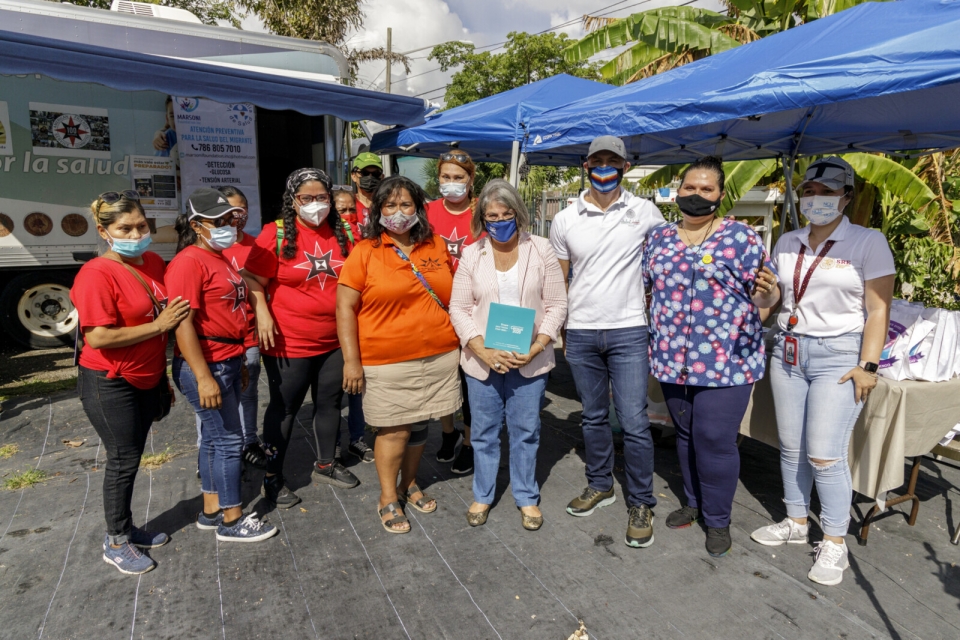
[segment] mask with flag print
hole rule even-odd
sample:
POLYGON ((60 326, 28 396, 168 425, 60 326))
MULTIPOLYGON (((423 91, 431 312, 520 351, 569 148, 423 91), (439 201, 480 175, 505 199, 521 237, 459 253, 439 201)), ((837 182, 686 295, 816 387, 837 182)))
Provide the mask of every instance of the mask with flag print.
POLYGON ((591 167, 589 175, 591 185, 593 189, 601 193, 608 193, 614 191, 619 185, 623 176, 623 169, 609 166, 591 167))

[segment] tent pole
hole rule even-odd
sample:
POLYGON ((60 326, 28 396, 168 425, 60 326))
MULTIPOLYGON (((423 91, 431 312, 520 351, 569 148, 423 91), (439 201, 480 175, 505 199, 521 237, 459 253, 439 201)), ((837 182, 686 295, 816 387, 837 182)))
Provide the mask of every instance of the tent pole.
POLYGON ((509 178, 510 184, 516 188, 518 186, 519 164, 519 159, 520 143, 518 140, 514 140, 512 144, 511 159, 509 178))

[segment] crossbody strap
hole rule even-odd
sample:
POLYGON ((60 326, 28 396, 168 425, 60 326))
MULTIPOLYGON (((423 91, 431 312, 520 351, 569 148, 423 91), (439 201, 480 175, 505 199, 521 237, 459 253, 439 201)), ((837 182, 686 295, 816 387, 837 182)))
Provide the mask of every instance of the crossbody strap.
POLYGON ((154 306, 156 315, 162 312, 163 308, 153 293, 153 291, 138 272, 119 258, 114 259, 108 255, 102 256, 119 263, 125 268, 137 279, 147 292, 154 306))
POLYGON ((410 264, 412 271, 430 295, 443 310, 447 312, 447 308, 436 294, 424 276, 416 267, 403 251, 395 245, 391 245, 394 250, 400 258, 410 264))

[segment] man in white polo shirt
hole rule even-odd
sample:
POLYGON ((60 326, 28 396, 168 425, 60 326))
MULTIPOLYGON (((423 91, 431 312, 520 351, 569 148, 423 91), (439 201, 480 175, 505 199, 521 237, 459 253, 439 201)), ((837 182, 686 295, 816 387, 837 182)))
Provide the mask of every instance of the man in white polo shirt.
POLYGON ((601 136, 592 141, 585 166, 591 185, 573 204, 558 213, 553 222, 549 236, 566 278, 572 266, 574 276, 569 284, 565 351, 583 407, 582 424, 585 443, 587 488, 566 507, 569 515, 586 516, 616 500, 613 488, 614 447, 609 417, 609 390, 612 385, 615 409, 623 432, 628 512, 627 545, 642 548, 653 543, 653 507, 656 503, 652 490, 654 448, 647 415, 648 333, 645 311, 645 295, 641 270, 641 253, 649 231, 666 221, 655 205, 624 190, 620 185, 628 164, 623 140, 612 136, 601 136))

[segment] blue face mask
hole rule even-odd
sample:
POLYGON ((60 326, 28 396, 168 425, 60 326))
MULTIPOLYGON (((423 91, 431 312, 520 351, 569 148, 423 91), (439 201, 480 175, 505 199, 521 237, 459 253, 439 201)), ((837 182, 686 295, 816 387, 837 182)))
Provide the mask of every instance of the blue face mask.
POLYGON ((149 232, 137 240, 125 239, 121 239, 110 236, 111 242, 111 249, 120 256, 127 258, 138 258, 145 252, 152 241, 152 237, 149 232))
POLYGON ((603 166, 601 167, 595 167, 590 169, 589 177, 592 188, 601 193, 608 193, 614 191, 620 184, 623 174, 623 169, 609 166, 603 166))
POLYGON ((485 225, 487 232, 492 239, 501 243, 507 243, 517 232, 517 227, 516 218, 508 220, 504 220, 493 222, 486 222, 485 225))

